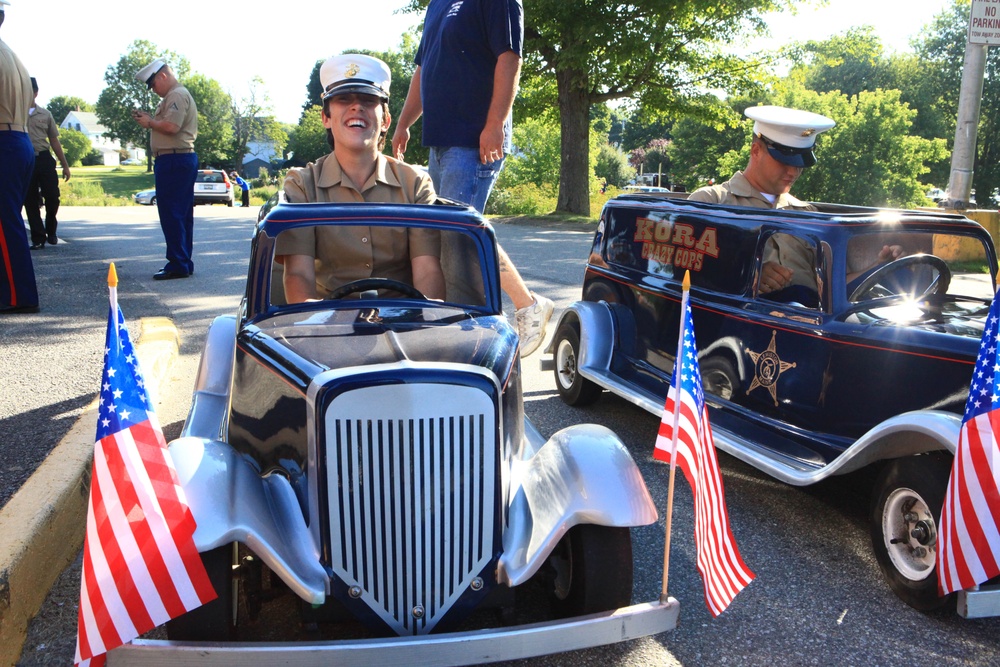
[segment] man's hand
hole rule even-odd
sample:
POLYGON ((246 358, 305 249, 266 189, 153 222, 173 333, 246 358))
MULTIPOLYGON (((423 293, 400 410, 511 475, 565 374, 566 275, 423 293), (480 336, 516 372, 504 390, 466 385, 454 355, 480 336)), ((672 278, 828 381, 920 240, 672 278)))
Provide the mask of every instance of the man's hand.
POLYGON ((769 261, 763 264, 759 284, 759 292, 765 294, 783 289, 790 284, 793 274, 792 270, 777 263, 769 261))
POLYGON ((410 132, 408 128, 398 124, 392 138, 392 144, 393 154, 396 159, 402 161, 410 138, 410 132))
POLYGON ((482 132, 480 138, 480 155, 481 163, 486 164, 500 160, 504 155, 503 151, 504 135, 503 124, 497 125, 492 125, 488 123, 482 132))
POLYGON ((149 130, 152 118, 147 112, 136 109, 132 109, 132 118, 142 127, 149 130))
POLYGON ((902 247, 898 245, 888 246, 890 245, 884 245, 878 256, 878 264, 882 264, 902 257, 905 253, 902 247))
POLYGON ((62 171, 64 181, 69 181, 71 176, 69 164, 65 162, 62 166, 62 171))

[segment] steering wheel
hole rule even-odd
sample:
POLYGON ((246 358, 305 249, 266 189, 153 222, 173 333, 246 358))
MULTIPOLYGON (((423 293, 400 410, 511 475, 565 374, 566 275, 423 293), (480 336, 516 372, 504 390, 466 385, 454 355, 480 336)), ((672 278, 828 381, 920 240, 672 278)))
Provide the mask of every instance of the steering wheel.
POLYGON ((328 299, 341 299, 350 294, 375 289, 386 289, 395 291, 416 299, 427 300, 426 296, 416 288, 406 283, 392 279, 386 278, 376 277, 356 280, 341 286, 331 293, 328 299))
POLYGON ((877 268, 858 285, 850 296, 850 301, 861 301, 874 296, 868 294, 874 290, 872 289, 888 276, 898 271, 921 265, 927 265, 937 270, 937 276, 917 299, 921 299, 934 295, 944 295, 950 286, 951 272, 947 264, 937 256, 926 254, 916 254, 898 258, 877 268))

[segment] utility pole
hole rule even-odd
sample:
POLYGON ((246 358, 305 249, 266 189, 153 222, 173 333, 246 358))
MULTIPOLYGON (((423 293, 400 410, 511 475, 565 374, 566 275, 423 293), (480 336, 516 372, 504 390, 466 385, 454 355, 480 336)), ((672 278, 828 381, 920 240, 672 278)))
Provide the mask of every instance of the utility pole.
POLYGON ((1000 18, 997 14, 997 4, 990 0, 972 0, 959 101, 957 123, 946 206, 953 209, 966 209, 969 202, 972 186, 978 127, 988 46, 1000 44, 1000 18))

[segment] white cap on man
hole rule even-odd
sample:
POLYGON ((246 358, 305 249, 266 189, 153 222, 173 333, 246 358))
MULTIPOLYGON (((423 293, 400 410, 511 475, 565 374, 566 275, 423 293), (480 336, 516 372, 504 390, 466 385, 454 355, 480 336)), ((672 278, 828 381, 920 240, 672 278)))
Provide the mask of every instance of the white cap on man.
POLYGON ((776 106, 758 106, 746 108, 745 115, 755 121, 753 129, 754 135, 762 140, 766 146, 771 157, 784 164, 797 167, 809 167, 817 162, 812 150, 818 134, 834 127, 835 121, 825 116, 807 111, 776 106))
POLYGON ((8 5, 10 4, 9 0, 0 0, 0 11, 3 11, 3 5, 8 5))
POLYGON ((135 75, 136 80, 149 86, 152 79, 166 64, 162 59, 156 58, 150 63, 138 71, 135 75))
POLYGON ((348 93, 363 93, 377 96, 384 100, 388 100, 391 80, 391 73, 387 65, 377 58, 360 54, 343 54, 329 58, 320 68, 320 80, 324 90, 320 97, 325 100, 334 95, 348 93))

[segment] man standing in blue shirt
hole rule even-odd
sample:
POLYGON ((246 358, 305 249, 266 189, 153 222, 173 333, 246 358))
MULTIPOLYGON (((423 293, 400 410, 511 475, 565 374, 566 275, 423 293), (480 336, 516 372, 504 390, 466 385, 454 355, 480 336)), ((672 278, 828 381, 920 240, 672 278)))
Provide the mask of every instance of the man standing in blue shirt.
POLYGON ((230 175, 230 177, 241 189, 241 203, 242 207, 249 207, 249 193, 250 187, 246 181, 239 176, 237 172, 233 171, 230 175))
MULTIPOLYGON (((518 85, 524 29, 522 0, 431 0, 426 13, 423 33, 415 61, 417 65, 392 140, 394 156, 402 160, 410 137, 409 128, 423 114, 423 143, 430 148, 429 170, 435 189, 440 196, 469 204, 482 213, 511 145, 512 128, 511 111, 518 85)), ((514 303, 523 356, 540 347, 554 305, 550 300, 532 294, 503 249, 499 248, 502 287, 514 303)))

